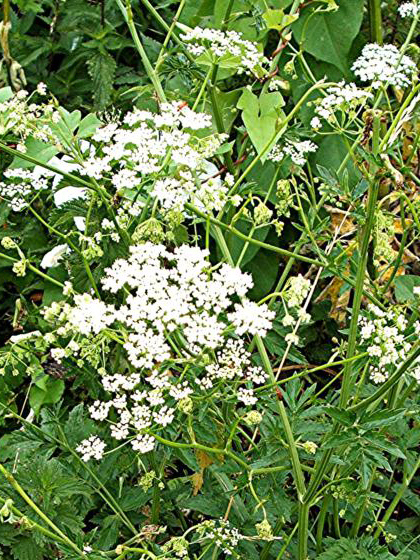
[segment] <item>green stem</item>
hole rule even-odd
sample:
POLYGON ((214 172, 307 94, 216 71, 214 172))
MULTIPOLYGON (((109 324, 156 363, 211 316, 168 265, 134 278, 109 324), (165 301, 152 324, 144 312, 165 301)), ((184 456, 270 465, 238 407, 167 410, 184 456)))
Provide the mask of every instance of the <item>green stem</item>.
POLYGON ((281 560, 283 557, 291 541, 295 534, 298 529, 298 524, 296 524, 291 532, 288 537, 280 551, 276 559, 277 560, 281 560))
POLYGON ((323 549, 322 542, 323 544, 323 534, 326 517, 328 510, 329 503, 331 499, 330 494, 324 497, 319 515, 317 524, 316 541, 316 552, 319 556, 323 549))
POLYGON ((364 409, 378 400, 384 395, 397 383, 407 370, 415 361, 420 354, 420 341, 414 345, 411 353, 403 363, 392 376, 375 391, 371 396, 348 408, 347 410, 351 412, 355 412, 359 410, 364 409))
MULTIPOLYGON (((365 277, 368 257, 368 252, 375 212, 379 183, 374 174, 376 170, 373 170, 373 175, 371 179, 369 190, 366 214, 366 221, 363 229, 356 282, 348 340, 347 358, 352 358, 356 350, 358 327, 358 322, 361 305, 365 277)), ((349 399, 352 373, 352 366, 350 362, 344 366, 342 387, 340 397, 340 406, 345 407, 349 399)), ((375 116, 373 124, 373 153, 377 156, 379 144, 379 133, 380 121, 379 117, 375 116)))
POLYGON ((377 471, 376 473, 376 468, 372 468, 372 473, 370 477, 367 489, 367 495, 364 500, 362 504, 357 511, 350 533, 350 538, 357 538, 363 519, 366 507, 368 504, 368 500, 369 500, 367 496, 370 494, 373 483, 376 477, 377 471))
POLYGON ((404 476, 403 482, 400 486, 394 498, 387 509, 379 525, 374 534, 374 538, 378 538, 381 533, 383 528, 394 512, 396 507, 402 498, 405 492, 409 486, 417 471, 420 467, 420 456, 414 465, 413 469, 408 476, 404 476))
POLYGON ((156 62, 156 72, 162 63, 165 57, 165 53, 168 44, 173 34, 174 29, 185 6, 186 0, 181 0, 181 1, 171 23, 164 41, 161 48, 158 58, 156 62))
MULTIPOLYGON (((363 231, 360 251, 359 266, 356 278, 356 284, 352 310, 352 315, 350 324, 347 353, 346 358, 351 358, 355 355, 357 337, 358 319, 363 291, 363 287, 366 270, 369 244, 374 215, 375 208, 378 192, 378 182, 373 174, 377 171, 374 169, 369 189, 368 202, 366 214, 366 222, 363 231)), ((316 493, 320 483, 328 467, 331 457, 333 453, 333 449, 327 449, 321 458, 315 469, 315 473, 312 477, 304 499, 305 502, 310 502, 316 493)), ((345 363, 343 374, 343 381, 340 396, 340 406, 345 409, 349 398, 351 385, 352 371, 352 362, 345 363)), ((372 151, 376 154, 378 153, 379 145, 379 133, 380 121, 378 116, 374 116, 373 131, 372 151)), ((332 430, 332 436, 340 432, 340 425, 335 423, 332 430)), ((362 407, 363 401, 355 406, 362 407)))
POLYGON ((232 459, 243 468, 249 472, 252 468, 244 461, 231 451, 225 449, 215 448, 209 447, 195 442, 193 443, 183 443, 171 441, 164 438, 154 433, 150 433, 155 439, 161 443, 170 447, 181 449, 198 449, 209 453, 221 455, 226 455, 232 459))
POLYGON ((63 171, 53 166, 48 163, 40 161, 24 153, 14 149, 0 142, 0 150, 29 162, 35 165, 38 165, 62 176, 69 181, 90 189, 96 190, 95 186, 88 182, 75 175, 63 171))
POLYGON ((51 226, 29 205, 29 209, 34 216, 50 231, 59 237, 60 237, 80 256, 83 261, 86 272, 96 295, 100 300, 101 297, 88 262, 80 250, 74 243, 69 240, 67 235, 63 234, 58 230, 51 226))
MULTIPOLYGON (((216 124, 217 130, 219 134, 225 134, 225 129, 222 116, 219 108, 216 93, 216 85, 210 80, 207 87, 216 124)), ((227 151, 224 155, 225 164, 229 172, 233 175, 235 172, 235 170, 231 154, 227 151)))
MULTIPOLYGON (((38 275, 44 279, 60 287, 64 287, 64 284, 53 278, 44 273, 29 263, 27 263, 27 268, 31 269, 30 270, 38 275)), ((10 262, 16 263, 20 260, 7 255, 3 253, 0 253, 0 258, 2 258, 10 262)))
POLYGON ((381 0, 368 0, 368 6, 370 29, 370 37, 372 42, 375 42, 382 46, 383 43, 383 32, 382 25, 381 4, 381 0))
MULTIPOLYGON (((200 217, 207 221, 208 220, 213 224, 224 230, 228 231, 243 240, 250 243, 272 251, 287 257, 293 257, 297 259, 310 264, 314 264, 318 266, 326 266, 327 264, 315 259, 314 259, 300 255, 273 245, 268 244, 248 236, 244 234, 232 226, 223 222, 216 218, 200 210, 188 202, 184 206, 200 217)), ((234 266, 233 262, 232 266, 234 266)))
POLYGON ((122 0, 115 0, 122 13, 126 21, 136 47, 139 53, 147 74, 153 85, 160 103, 166 102, 166 97, 159 78, 150 62, 136 29, 133 18, 133 14, 130 0, 126 0, 126 4, 124 7, 122 0))
POLYGON ((196 110, 201 99, 207 87, 208 82, 210 78, 212 70, 210 68, 207 73, 201 87, 196 99, 192 107, 193 112, 194 111, 196 110))
POLYGON ((301 501, 305 492, 305 483, 302 469, 298 454, 298 453, 294 438, 283 402, 279 402, 278 406, 281 419, 285 430, 286 438, 289 448, 294 476, 295 483, 298 495, 299 502, 301 501))

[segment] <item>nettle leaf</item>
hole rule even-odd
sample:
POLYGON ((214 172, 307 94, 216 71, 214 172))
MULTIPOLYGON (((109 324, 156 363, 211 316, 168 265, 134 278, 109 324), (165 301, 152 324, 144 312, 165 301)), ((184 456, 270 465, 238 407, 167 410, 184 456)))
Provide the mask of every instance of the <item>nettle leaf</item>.
POLYGON ((16 544, 14 544, 11 550, 14 560, 42 560, 44 556, 43 552, 38 543, 37 543, 30 537, 22 536, 16 544))
POLYGON ((338 10, 334 11, 323 10, 313 15, 313 10, 319 8, 319 4, 315 4, 315 8, 310 6, 305 9, 299 19, 292 27, 293 34, 296 40, 303 43, 303 50, 322 60, 333 64, 345 74, 349 73, 348 57, 353 41, 356 37, 362 25, 364 0, 337 0, 338 10), (307 26, 309 16, 311 20, 307 26))
POLYGON ((121 522, 117 516, 113 515, 110 515, 100 522, 100 529, 97 535, 96 546, 104 550, 110 550, 116 543, 118 538, 121 522))
MULTIPOLYGON (((278 92, 263 93, 259 98, 252 92, 250 88, 244 88, 242 95, 238 102, 237 107, 242 110, 242 119, 252 142, 259 155, 265 149, 271 140, 274 145, 276 140, 274 137, 276 132, 278 119, 283 115, 281 108, 284 104, 283 96, 278 92)), ((261 160, 264 161, 269 151, 269 148, 261 160)))
POLYGON ((326 551, 321 554, 317 557, 317 560, 341 560, 345 556, 354 560, 390 560, 395 557, 387 550, 386 546, 381 545, 377 540, 372 537, 361 537, 363 538, 353 540, 346 538, 342 538, 336 541, 330 538, 325 539, 324 543, 327 547, 326 551))
POLYGON ((413 288, 419 286, 420 286, 420 277, 412 275, 405 275, 403 276, 397 276, 394 281, 395 289, 395 297, 398 303, 404 303, 416 300, 416 296, 413 293, 413 288))
POLYGON ((113 81, 116 69, 116 62, 112 56, 105 52, 98 52, 87 62, 89 75, 91 76, 93 84, 93 94, 95 106, 98 110, 103 110, 109 102, 111 97, 113 86, 113 81))

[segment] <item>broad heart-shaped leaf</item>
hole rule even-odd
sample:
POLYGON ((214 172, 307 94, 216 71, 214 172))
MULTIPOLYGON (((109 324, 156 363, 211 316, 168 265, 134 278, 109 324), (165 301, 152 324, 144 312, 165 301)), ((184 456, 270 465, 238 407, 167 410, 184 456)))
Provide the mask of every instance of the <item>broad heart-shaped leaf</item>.
POLYGON ((84 117, 78 126, 77 135, 78 138, 87 138, 91 136, 95 133, 97 129, 102 123, 98 117, 95 114, 91 113, 84 117))
POLYGON ((54 404, 59 401, 64 391, 64 382, 60 379, 53 379, 47 375, 43 378, 42 378, 33 385, 30 391, 29 400, 31 406, 36 415, 43 404, 54 404))
POLYGON ((413 292, 413 288, 420 286, 420 277, 412 275, 397 276, 394 281, 395 289, 395 296, 398 303, 404 303, 416 300, 416 296, 413 292))
MULTIPOLYGON (((349 71, 347 56, 350 51, 352 43, 360 29, 363 17, 364 0, 337 0, 339 9, 335 11, 324 11, 311 16, 314 8, 310 6, 306 7, 298 21, 292 25, 293 35, 298 42, 303 42, 303 50, 324 61, 332 63, 346 75, 349 71), (310 22, 306 20, 311 17, 310 22)), ((315 7, 320 5, 315 3, 315 7)))
MULTIPOLYGON (((58 151, 56 147, 46 143, 33 137, 29 137, 25 143, 26 150, 25 155, 30 156, 34 158, 40 162, 47 163, 52 157, 58 153, 58 151)), ((22 158, 15 156, 10 167, 13 168, 33 168, 34 164, 27 161, 22 158)))
MULTIPOLYGON (((238 102, 237 107, 242 110, 242 119, 253 144, 259 154, 264 150, 270 141, 274 139, 277 128, 277 120, 284 114, 281 108, 284 104, 283 96, 278 92, 264 93, 258 98, 249 88, 244 88, 242 95, 238 102)), ((266 159, 263 156, 262 160, 266 159)))

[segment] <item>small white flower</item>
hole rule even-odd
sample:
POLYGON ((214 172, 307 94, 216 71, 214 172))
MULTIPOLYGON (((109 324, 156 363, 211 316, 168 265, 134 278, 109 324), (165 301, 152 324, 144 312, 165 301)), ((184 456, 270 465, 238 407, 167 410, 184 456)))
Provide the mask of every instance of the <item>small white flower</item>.
POLYGON ((138 451, 143 454, 153 450, 155 447, 155 441, 156 441, 154 437, 147 434, 142 434, 144 435, 139 435, 131 441, 131 443, 133 450, 138 451))
POLYGON ((387 84, 402 88, 407 87, 411 84, 412 78, 416 70, 416 65, 412 59, 405 55, 401 56, 400 52, 396 46, 390 44, 380 45, 374 43, 369 44, 364 47, 360 56, 355 62, 352 67, 352 71, 364 82, 371 82, 373 88, 377 89, 383 84, 387 84))
POLYGON ((411 17, 415 17, 419 12, 419 7, 417 3, 418 2, 405 2, 398 7, 398 11, 400 15, 402 18, 411 17))
POLYGON ((82 441, 76 449, 76 451, 82 455, 82 459, 85 463, 92 458, 99 460, 103 457, 106 444, 99 438, 95 436, 90 436, 89 438, 82 441))
POLYGON ((47 87, 45 83, 41 82, 39 82, 36 89, 38 93, 38 94, 42 95, 46 95, 47 89, 47 87))
POLYGON ((299 342, 299 336, 294 333, 288 333, 285 337, 285 338, 286 343, 293 345, 297 345, 299 342))
POLYGON ((313 117, 311 120, 310 124, 311 126, 314 130, 318 130, 320 129, 322 125, 321 121, 319 117, 313 117))

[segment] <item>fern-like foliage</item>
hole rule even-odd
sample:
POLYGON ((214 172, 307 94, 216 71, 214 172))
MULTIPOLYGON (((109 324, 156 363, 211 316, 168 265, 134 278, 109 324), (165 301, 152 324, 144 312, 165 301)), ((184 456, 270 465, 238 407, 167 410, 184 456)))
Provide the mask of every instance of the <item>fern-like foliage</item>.
POLYGON ((392 560, 396 557, 388 551, 387 547, 382 545, 371 537, 364 537, 352 540, 347 538, 342 538, 338 540, 330 539, 326 539, 326 544, 327 548, 325 552, 318 556, 316 560, 343 560, 343 558, 348 558, 354 560, 392 560))

